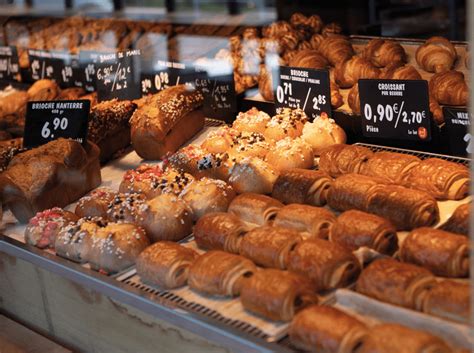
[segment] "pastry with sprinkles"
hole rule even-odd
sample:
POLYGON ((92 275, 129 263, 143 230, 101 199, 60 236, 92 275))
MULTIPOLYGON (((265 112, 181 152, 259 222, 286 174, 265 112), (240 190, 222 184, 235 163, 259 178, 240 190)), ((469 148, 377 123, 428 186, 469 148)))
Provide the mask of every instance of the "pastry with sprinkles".
POLYGON ((107 206, 106 217, 109 221, 114 222, 120 223, 124 222, 129 223, 133 223, 137 222, 138 216, 138 211, 140 207, 146 202, 146 198, 143 194, 133 193, 119 193, 114 196, 107 206))
POLYGON ((206 139, 202 143, 200 147, 211 153, 222 153, 227 152, 230 148, 235 137, 239 135, 240 132, 237 130, 228 126, 224 126, 212 131, 207 135, 206 139))
POLYGON ((264 158, 273 146, 273 141, 266 138, 263 134, 255 132, 249 133, 244 131, 234 138, 229 151, 229 154, 237 159, 248 157, 253 157, 264 158))
POLYGON ((271 118, 266 112, 260 111, 257 108, 253 107, 246 112, 241 112, 237 115, 236 119, 233 124, 232 127, 240 132, 250 132, 248 133, 257 132, 263 134, 265 131, 267 123, 269 122, 271 118))
POLYGON ((266 161, 274 168, 279 171, 281 171, 292 168, 296 168, 309 169, 313 167, 314 163, 313 151, 311 146, 301 138, 292 139, 288 137, 277 142, 274 149, 271 150, 266 156, 266 161))
POLYGON ((253 157, 247 157, 235 163, 231 170, 229 180, 228 178, 229 183, 237 193, 249 193, 270 194, 278 177, 278 173, 270 164, 259 158, 253 157))
POLYGON ((267 139, 278 141, 287 137, 294 138, 301 136, 303 129, 304 124, 308 121, 308 118, 304 111, 300 109, 293 110, 289 108, 281 108, 277 110, 277 115, 273 116, 268 123, 264 134, 267 139))
POLYGON ((117 193, 109 188, 98 188, 80 199, 77 204, 74 212, 79 218, 90 217, 106 217, 109 205, 115 197, 117 193))

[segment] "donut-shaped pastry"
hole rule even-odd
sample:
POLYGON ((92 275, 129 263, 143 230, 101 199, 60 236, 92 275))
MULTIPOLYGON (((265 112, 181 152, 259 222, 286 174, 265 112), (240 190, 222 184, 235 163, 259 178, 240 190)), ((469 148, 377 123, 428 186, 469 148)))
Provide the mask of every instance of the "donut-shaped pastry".
POLYGON ((235 196, 235 193, 231 186, 221 180, 203 178, 190 184, 184 189, 180 196, 189 206, 191 208, 193 215, 193 220, 197 220, 207 213, 214 212, 223 212, 227 211, 229 204, 235 196))
POLYGON ((106 217, 108 208, 109 205, 116 195, 117 193, 110 189, 106 188, 100 188, 93 191, 87 195, 81 198, 78 202, 75 209, 75 213, 79 218, 92 217, 106 217))
POLYGON ((248 157, 236 162, 232 168, 230 176, 228 180, 230 184, 237 193, 251 193, 268 194, 272 192, 273 186, 278 177, 277 171, 268 163, 259 158, 253 157, 248 157))
POLYGON ((246 112, 241 112, 237 115, 236 119, 233 124, 232 127, 240 132, 250 132, 248 133, 257 132, 263 134, 265 131, 267 123, 269 122, 271 118, 268 114, 254 107, 246 112))
POLYGON ((314 160, 312 147, 310 145, 300 138, 292 139, 288 137, 277 142, 274 149, 273 149, 267 154, 266 159, 267 163, 269 164, 278 171, 282 171, 287 169, 294 168, 310 169, 314 164, 314 160))
POLYGON ((59 208, 53 208, 46 210, 37 213, 34 217, 30 219, 25 230, 25 241, 30 244, 39 248, 48 248, 53 247, 57 236, 61 229, 71 222, 75 222, 79 218, 74 214, 59 208))
POLYGON ((137 221, 145 230, 151 241, 154 242, 163 240, 178 241, 191 234, 192 230, 193 220, 192 210, 185 202, 174 195, 170 194, 162 194, 146 202, 144 206, 139 208, 138 217, 137 221))
POLYGON ((316 119, 311 123, 306 123, 303 128, 302 135, 302 139, 311 146, 315 155, 319 155, 320 151, 326 147, 336 144, 344 144, 346 141, 346 135, 343 129, 338 125, 323 112, 320 117, 316 119))
POLYGON ((278 141, 287 137, 294 138, 301 136, 304 124, 308 121, 308 118, 304 111, 300 109, 293 110, 289 108, 282 108, 277 111, 278 114, 272 117, 269 123, 268 123, 264 134, 267 139, 272 140, 278 141))

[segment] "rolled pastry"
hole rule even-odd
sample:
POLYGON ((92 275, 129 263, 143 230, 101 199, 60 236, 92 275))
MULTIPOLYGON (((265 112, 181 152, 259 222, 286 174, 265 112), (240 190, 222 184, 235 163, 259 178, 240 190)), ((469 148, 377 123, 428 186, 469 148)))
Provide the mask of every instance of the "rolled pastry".
POLYGON ((297 348, 308 352, 323 353, 354 353, 360 345, 367 333, 367 329, 366 325, 355 318, 333 307, 316 305, 313 305, 304 309, 296 314, 289 328, 289 335, 291 343, 297 348))
POLYGON ((244 234, 248 231, 248 226, 236 216, 229 213, 217 212, 207 214, 200 218, 194 227, 194 237, 197 244, 200 248, 208 250, 223 250, 227 252, 238 254, 240 249, 240 243, 244 234))
POLYGON ((443 340, 427 332, 413 329, 397 324, 382 324, 372 327, 357 353, 450 353, 452 351, 443 340))
POLYGON ((307 233, 311 237, 323 238, 324 239, 328 238, 330 228, 336 220, 336 216, 330 211, 324 208, 297 204, 291 204, 283 207, 278 211, 273 223, 272 225, 295 230, 300 232, 307 233))
POLYGON ((398 240, 395 227, 387 220, 379 216, 356 210, 350 210, 344 212, 339 216, 330 229, 329 236, 330 241, 337 243, 346 247, 351 250, 356 250, 361 247, 367 247, 373 249, 382 254, 392 255, 398 248, 398 240))
POLYGON ((280 321, 290 321, 296 313, 307 306, 318 302, 317 296, 313 291, 310 283, 307 278, 294 273, 272 269, 265 269, 256 272, 243 284, 240 298, 243 306, 245 309, 271 320, 280 321))
POLYGON ((402 176, 409 172, 413 168, 418 165, 421 161, 418 157, 399 153, 387 152, 375 152, 363 166, 360 171, 361 174, 380 178, 389 183, 400 183, 402 176))
POLYGON ((280 172, 280 174, 273 185, 272 196, 285 204, 297 203, 302 204, 307 204, 315 206, 322 206, 326 204, 327 193, 332 183, 332 179, 325 172, 312 170, 308 170, 296 168, 292 168, 280 172))
POLYGON ((142 282, 149 284, 158 286, 167 289, 177 288, 185 285, 187 281, 188 269, 191 263, 197 258, 198 254, 193 250, 172 242, 166 241, 160 241, 146 248, 138 257, 136 264, 137 273, 140 277, 142 282))
POLYGON ((363 270, 356 283, 356 291, 360 293, 378 300, 392 304, 412 309, 419 309, 421 306, 420 299, 427 290, 433 285, 435 278, 431 272, 426 269, 413 265, 399 262, 393 259, 384 258, 376 260, 363 270))
POLYGON ((437 281, 429 291, 425 292, 422 301, 422 306, 421 310, 426 313, 434 316, 465 324, 469 324, 470 320, 471 307, 470 292, 470 283, 448 280, 437 281))
POLYGON ((243 221, 259 225, 263 225, 267 224, 275 218, 277 212, 283 205, 279 201, 268 196, 252 193, 246 193, 238 196, 232 201, 228 209, 228 212, 237 216, 243 221))
POLYGON ((357 278, 360 272, 360 266, 356 257, 347 249, 337 244, 324 240, 315 238, 308 240, 299 243, 291 253, 289 258, 288 269, 309 277, 316 291, 321 291, 343 287, 347 285, 357 278))
POLYGON ((214 250, 206 253, 198 257, 192 264, 189 269, 188 278, 188 284, 190 288, 205 294, 227 296, 236 296, 240 294, 243 281, 254 274, 258 270, 253 262, 241 256, 228 253, 222 251, 214 250))
POLYGON ((363 165, 373 154, 373 152, 366 148, 361 146, 341 144, 336 144, 323 149, 320 154, 319 169, 334 177, 344 174, 353 173, 359 173, 363 165))
POLYGON ((412 231, 403 242, 400 249, 399 255, 402 261, 409 262, 426 268, 437 275, 447 277, 467 277, 469 274, 469 239, 464 236, 433 228, 423 227, 412 231))
POLYGON ((464 235, 469 237, 469 224, 470 216, 471 202, 470 202, 457 207, 455 211, 451 216, 440 228, 440 229, 451 232, 464 235))
POLYGON ((296 245, 303 240, 302 236, 297 231, 274 226, 263 226, 251 230, 242 237, 240 244, 240 255, 245 256, 260 266, 281 269, 286 269, 290 252, 296 245))
POLYGON ((236 162, 230 170, 229 182, 235 191, 240 194, 249 192, 263 194, 271 194, 274 184, 277 179, 278 175, 277 171, 269 164, 261 159, 256 157, 248 157, 236 162))
POLYGON ((403 180, 405 186, 416 189, 425 191, 434 197, 441 200, 449 199, 450 200, 458 200, 466 197, 469 191, 469 169, 465 166, 457 163, 451 162, 436 158, 427 158, 417 165, 404 175, 403 180))

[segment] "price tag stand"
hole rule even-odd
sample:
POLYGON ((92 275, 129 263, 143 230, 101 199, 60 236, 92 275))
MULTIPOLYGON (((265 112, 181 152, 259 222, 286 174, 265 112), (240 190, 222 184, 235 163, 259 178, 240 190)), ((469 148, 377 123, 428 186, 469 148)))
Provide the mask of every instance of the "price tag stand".
POLYGON ((12 46, 5 46, 7 47, 0 46, 0 80, 9 80, 18 81, 20 77, 19 76, 19 61, 16 47, 12 46))
POLYGON ((194 84, 194 81, 197 77, 196 71, 193 65, 183 63, 162 61, 160 59, 153 70, 147 70, 147 72, 141 73, 141 92, 143 95, 156 93, 171 86, 174 86, 180 84, 194 84))
POLYGON ((60 86, 64 88, 78 86, 82 86, 81 81, 78 75, 78 69, 79 65, 77 56, 71 54, 67 52, 54 51, 36 50, 28 49, 31 79, 35 81, 43 79, 51 79, 56 81, 60 86))
POLYGON ((466 108, 443 107, 443 113, 446 125, 446 131, 450 146, 449 151, 452 154, 465 157, 469 154, 474 153, 474 138, 470 132, 471 120, 472 118, 466 108))

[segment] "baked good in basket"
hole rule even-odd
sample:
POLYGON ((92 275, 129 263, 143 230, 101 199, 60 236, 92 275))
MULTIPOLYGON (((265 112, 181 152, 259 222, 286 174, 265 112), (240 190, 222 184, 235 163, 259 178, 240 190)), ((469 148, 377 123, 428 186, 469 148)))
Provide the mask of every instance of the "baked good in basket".
POLYGON ((425 71, 438 73, 448 71, 452 68, 457 57, 457 53, 453 44, 447 38, 436 36, 430 38, 423 44, 418 47, 416 53, 416 60, 419 66, 425 70, 425 71))
POLYGON ((271 320, 280 321, 289 321, 293 318, 295 314, 309 305, 318 303, 318 298, 312 289, 309 281, 303 276, 291 272, 272 269, 264 269, 256 272, 243 284, 240 297, 243 307, 247 310, 271 320))
POLYGON ((84 147, 78 142, 61 138, 15 156, 10 162, 8 167, 0 176, 0 196, 3 204, 8 206, 18 220, 25 223, 38 212, 42 210, 54 207, 63 207, 73 202, 100 184, 101 180, 99 160, 99 149, 91 143, 87 143, 84 147))
POLYGON ((165 289, 171 289, 180 287, 186 284, 187 280, 189 266, 198 256, 197 252, 191 249, 169 241, 160 241, 153 244, 140 253, 136 261, 136 268, 142 282, 165 289))
POLYGON ((254 193, 245 193, 235 197, 229 206, 228 212, 237 216, 244 221, 250 223, 258 225, 264 225, 269 223, 274 219, 279 209, 284 206, 279 201, 268 196, 254 193))

